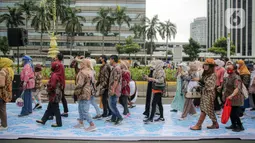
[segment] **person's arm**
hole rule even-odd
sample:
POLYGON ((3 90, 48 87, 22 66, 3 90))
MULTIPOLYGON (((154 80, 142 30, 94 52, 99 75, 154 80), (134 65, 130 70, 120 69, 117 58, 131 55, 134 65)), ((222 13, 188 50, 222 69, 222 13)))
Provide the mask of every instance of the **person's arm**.
POLYGON ((81 74, 83 73, 78 73, 77 78, 77 83, 76 88, 80 88, 84 85, 85 79, 85 75, 81 74))
MULTIPOLYGON (((113 79, 114 77, 114 82, 111 88, 113 89, 111 90, 112 92, 116 91, 117 85, 118 87, 119 82, 122 82, 120 81, 122 74, 120 73, 122 73, 120 69, 116 69, 112 72, 114 72, 113 75, 114 75, 113 79)), ((115 93, 110 93, 113 94, 115 93)))
POLYGON ((242 84, 241 81, 237 80, 235 80, 235 89, 231 95, 229 97, 228 95, 228 99, 232 100, 233 98, 234 97, 239 94, 239 92, 241 89, 242 84))
POLYGON ((98 78, 96 83, 96 87, 98 87, 100 85, 101 81, 101 75, 102 71, 101 73, 102 68, 100 68, 98 78))

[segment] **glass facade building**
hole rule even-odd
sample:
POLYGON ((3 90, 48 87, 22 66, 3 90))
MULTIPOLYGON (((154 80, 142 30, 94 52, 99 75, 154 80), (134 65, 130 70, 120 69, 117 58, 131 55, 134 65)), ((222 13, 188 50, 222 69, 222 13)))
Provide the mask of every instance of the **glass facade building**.
POLYGON ((227 30, 226 24, 227 20, 231 20, 226 17, 225 12, 228 8, 242 8, 245 12, 245 17, 241 17, 244 21, 245 19, 245 24, 244 28, 236 29, 232 29, 229 31, 230 35, 232 41, 236 47, 236 55, 247 56, 255 56, 255 1, 253 0, 207 0, 207 26, 208 24, 207 31, 208 35, 207 36, 207 46, 208 48, 212 47, 215 41, 221 37, 227 37, 228 33, 228 28, 227 30))
MULTIPOLYGON (((96 31, 96 24, 92 24, 92 19, 97 16, 97 13, 100 7, 110 7, 114 9, 118 6, 125 7, 127 8, 127 14, 131 17, 132 21, 130 27, 136 23, 141 23, 137 16, 140 15, 142 16, 145 15, 146 9, 146 0, 71 0, 70 7, 81 9, 80 15, 86 18, 86 22, 82 23, 82 27, 83 31, 80 33, 76 34, 72 51, 74 53, 80 51, 89 51, 93 54, 102 54, 102 34, 96 31)), ((40 33, 35 31, 31 26, 31 19, 28 23, 29 44, 26 49, 27 49, 26 54, 35 54, 39 52, 38 50, 40 47, 40 33)), ((105 54, 117 54, 115 44, 119 42, 119 29, 117 25, 116 26, 112 26, 112 30, 109 35, 105 37, 105 54)), ((65 32, 65 27, 59 23, 58 30, 58 45, 60 50, 65 54, 69 54, 70 49, 71 45, 70 44, 71 39, 68 38, 65 32)), ((14 4, 21 1, 18 0, 1 0, 0 7, 0 14, 6 13, 8 11, 7 6, 12 7, 16 5, 14 4)), ((120 37, 121 35, 121 43, 124 43, 126 38, 134 33, 128 29, 130 29, 127 24, 123 24, 121 28, 120 37)), ((43 50, 46 54, 49 47, 50 41, 48 33, 43 33, 43 50)), ((7 29, 4 22, 0 24, 0 36, 7 36, 7 29)), ((144 41, 141 39, 136 40, 141 43, 144 41)), ((25 26, 22 27, 25 28, 25 26)), ((23 47, 20 48, 23 49, 23 47)))

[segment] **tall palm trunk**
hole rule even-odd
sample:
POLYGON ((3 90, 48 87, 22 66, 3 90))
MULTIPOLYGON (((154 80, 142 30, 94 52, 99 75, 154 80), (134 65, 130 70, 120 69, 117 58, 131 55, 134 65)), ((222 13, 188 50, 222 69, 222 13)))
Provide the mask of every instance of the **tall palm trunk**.
POLYGON ((105 44, 105 35, 104 33, 102 38, 103 38, 102 53, 104 56, 105 53, 105 46, 104 48, 105 44))
POLYGON ((166 44, 166 62, 168 59, 168 37, 167 35, 166 44))
POLYGON ((152 40, 151 38, 150 49, 150 60, 152 61, 153 48, 152 44, 152 40))
POLYGON ((144 45, 143 45, 145 53, 145 65, 147 65, 147 53, 145 45, 146 44, 146 40, 144 38, 144 45))
MULTIPOLYGON (((26 19, 25 20, 26 22, 25 27, 26 25, 26 30, 28 30, 27 26, 28 24, 28 16, 26 14, 26 19)), ((27 45, 24 46, 26 47, 24 51, 24 52, 26 56, 27 51, 26 48, 27 50, 27 45)))
POLYGON ((40 53, 42 53, 42 44, 43 34, 43 30, 41 30, 41 34, 40 45, 40 53))
POLYGON ((119 25, 119 43, 120 45, 121 35, 121 33, 120 35, 121 31, 121 25, 119 25))

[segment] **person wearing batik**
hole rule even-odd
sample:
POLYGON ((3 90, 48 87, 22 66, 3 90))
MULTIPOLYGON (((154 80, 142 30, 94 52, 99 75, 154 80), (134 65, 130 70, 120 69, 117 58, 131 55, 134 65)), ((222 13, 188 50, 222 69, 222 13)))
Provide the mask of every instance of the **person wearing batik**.
POLYGON ((116 63, 118 63, 118 56, 116 55, 112 55, 110 58, 110 63, 112 67, 112 70, 110 75, 109 86, 109 91, 108 93, 110 97, 109 98, 109 104, 112 114, 112 115, 111 119, 107 120, 107 122, 114 122, 116 126, 122 123, 123 119, 117 107, 118 98, 119 98, 121 94, 122 80, 122 72, 120 66, 116 63))
POLYGON ((78 124, 73 127, 76 128, 84 128, 84 123, 85 119, 89 124, 89 127, 84 130, 90 132, 96 130, 96 127, 89 113, 90 105, 90 99, 92 95, 92 89, 91 83, 92 77, 93 72, 91 68, 91 63, 89 59, 83 59, 80 63, 80 70, 77 76, 76 81, 77 84, 76 89, 79 89, 83 90, 80 95, 77 95, 78 103, 78 109, 79 115, 78 124))
POLYGON ((242 83, 241 79, 237 72, 237 67, 234 65, 229 65, 227 71, 229 75, 229 76, 226 80, 225 85, 224 83, 223 100, 226 101, 227 99, 231 100, 231 105, 232 107, 230 115, 231 122, 231 126, 227 127, 226 128, 226 129, 230 129, 235 132, 239 132, 244 130, 244 128, 242 124, 239 115, 240 117, 240 112, 242 112, 240 106, 243 106, 244 102, 244 97, 241 93, 242 83))
POLYGON ((61 116, 66 117, 68 117, 68 106, 67 101, 65 97, 64 91, 65 89, 65 72, 64 65, 62 63, 64 56, 63 58, 63 54, 59 53, 59 55, 58 53, 55 59, 55 63, 56 61, 60 67, 61 75, 62 77, 60 78, 64 79, 63 87, 64 87, 62 91, 63 92, 62 94, 62 98, 61 100, 63 105, 64 111, 65 112, 61 114, 61 116))
POLYGON ((22 57, 22 62, 24 66, 20 75, 22 85, 21 83, 21 85, 23 90, 22 94, 23 93, 24 106, 22 108, 21 112, 19 116, 20 117, 26 116, 32 113, 32 94, 31 92, 34 87, 35 87, 34 68, 32 62, 32 58, 29 56, 26 55, 22 57))
POLYGON ((4 87, 0 87, 0 118, 1 122, 0 127, 0 131, 2 130, 6 130, 8 127, 7 120, 6 103, 10 102, 12 98, 12 82, 14 78, 14 72, 12 67, 13 65, 13 61, 7 58, 0 58, 0 70, 5 73, 5 83, 4 87))
POLYGON ((207 127, 207 129, 218 129, 219 127, 216 116, 214 110, 214 101, 216 96, 215 93, 216 82, 215 65, 214 59, 206 59, 206 60, 203 67, 204 69, 204 71, 202 75, 202 79, 199 82, 199 83, 202 88, 202 92, 200 108, 201 111, 199 119, 196 125, 190 128, 192 130, 200 130, 202 129, 202 125, 207 115, 211 119, 213 123, 212 125, 207 127))
POLYGON ((94 59, 89 59, 91 63, 90 66, 92 67, 90 67, 92 71, 91 74, 91 95, 90 102, 95 109, 96 111, 97 116, 96 114, 95 118, 94 116, 93 119, 100 119, 102 117, 100 109, 97 103, 96 102, 95 95, 96 97, 96 81, 95 77, 96 75, 96 71, 94 69, 95 65, 96 67, 96 62, 94 62, 94 59))
POLYGON ((120 64, 120 66, 122 70, 122 86, 120 99, 120 103, 123 107, 124 108, 123 115, 128 116, 126 117, 130 116, 130 113, 128 107, 128 98, 130 95, 130 88, 129 84, 131 79, 131 74, 129 70, 129 65, 128 61, 124 61, 122 60, 120 64))
POLYGON ((215 91, 216 93, 215 106, 214 106, 216 114, 219 115, 221 115, 222 101, 222 90, 224 79, 225 69, 223 68, 224 64, 224 62, 218 59, 216 61, 215 59, 216 68, 215 66, 216 80, 216 87, 215 91))
POLYGON ((171 112, 183 112, 184 102, 185 102, 185 98, 182 92, 182 76, 185 76, 187 73, 187 69, 188 69, 186 64, 184 63, 182 63, 178 65, 178 67, 176 75, 177 80, 176 93, 174 98, 171 104, 171 108, 172 108, 171 112))
MULTIPOLYGON (((246 65, 245 66, 245 62, 243 60, 239 60, 238 62, 237 60, 237 65, 236 65, 238 68, 238 72, 241 78, 242 82, 245 86, 248 90, 249 89, 250 81, 250 73, 246 65)), ((244 114, 245 110, 245 108, 249 108, 250 107, 249 104, 249 99, 246 99, 244 102, 244 106, 242 107, 242 111, 243 111, 240 115, 241 118, 244 114)))
MULTIPOLYGON (((186 93, 190 93, 194 92, 194 91, 198 85, 199 78, 198 67, 195 62, 191 62, 190 64, 189 62, 189 69, 188 74, 185 78, 184 80, 187 80, 188 84, 187 85, 186 91, 183 90, 184 92, 183 91, 184 97, 186 93)), ((193 103, 193 99, 189 98, 186 98, 185 96, 185 101, 183 109, 183 112, 180 119, 178 120, 184 120, 187 116, 188 114, 192 115, 196 115, 196 111, 195 107, 193 103)))
POLYGON ((44 114, 41 120, 36 120, 36 122, 43 125, 49 120, 50 116, 55 116, 56 118, 56 124, 52 124, 51 127, 62 127, 62 121, 59 106, 59 102, 60 102, 62 98, 63 90, 65 82, 64 80, 65 80, 61 74, 62 74, 62 65, 57 62, 52 62, 51 66, 51 70, 52 72, 50 78, 49 82, 48 80, 47 89, 48 97, 49 101, 47 109, 44 114))
POLYGON ((108 93, 109 81, 111 70, 111 68, 109 64, 107 64, 107 57, 105 55, 101 55, 99 60, 102 65, 100 68, 99 74, 98 76, 98 80, 96 84, 97 85, 95 86, 100 88, 99 91, 100 96, 102 97, 103 111, 102 117, 107 117, 111 115, 111 111, 108 103, 108 97, 109 99, 108 93))
POLYGON ((35 108, 34 106, 33 110, 37 109, 41 109, 42 108, 41 93, 43 87, 42 80, 42 76, 41 74, 42 68, 40 64, 37 64, 35 67, 35 87, 32 91, 32 97, 35 104, 35 108))
MULTIPOLYGON (((144 124, 145 123, 147 124, 155 121, 156 122, 165 121, 163 113, 162 96, 164 91, 162 90, 152 89, 153 96, 152 105, 150 116, 150 117, 144 120, 144 124), (154 120, 154 116, 156 111, 156 105, 158 105, 160 113, 160 117, 158 119, 154 120)), ((154 77, 150 78, 147 76, 145 76, 145 78, 148 82, 149 81, 153 82, 153 84, 157 83, 160 84, 164 84, 166 81, 166 77, 165 72, 163 68, 164 66, 164 62, 160 60, 156 60, 155 62, 156 63, 152 65, 154 69, 153 76, 154 77)))

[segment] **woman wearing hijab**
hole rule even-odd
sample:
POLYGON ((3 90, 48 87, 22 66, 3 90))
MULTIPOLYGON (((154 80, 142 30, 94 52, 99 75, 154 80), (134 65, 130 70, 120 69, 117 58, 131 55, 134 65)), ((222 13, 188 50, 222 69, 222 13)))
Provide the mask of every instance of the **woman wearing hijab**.
MULTIPOLYGON (((246 63, 242 60, 238 60, 240 61, 237 61, 237 65, 236 65, 238 69, 238 72, 241 78, 242 82, 245 86, 248 90, 249 89, 250 81, 250 72, 245 64, 246 63)), ((245 113, 245 108, 249 108, 249 99, 246 99, 244 102, 244 106, 242 108, 243 113, 240 114, 240 116, 243 116, 244 111, 245 113)))
POLYGON ((29 56, 25 55, 22 59, 23 65, 24 66, 22 71, 20 75, 22 85, 21 85, 23 90, 23 94, 24 106, 22 108, 21 112, 19 116, 20 117, 26 116, 32 113, 32 95, 31 90, 34 89, 35 86, 34 71, 33 72, 34 68, 32 62, 32 58, 29 56))
POLYGON ((52 127, 60 127, 62 126, 61 113, 60 115, 59 103, 61 100, 63 92, 62 93, 64 86, 64 82, 65 82, 61 75, 61 65, 57 62, 52 62, 51 69, 52 71, 50 79, 47 85, 47 89, 49 101, 47 109, 44 114, 44 115, 41 120, 37 120, 36 122, 44 125, 46 123, 50 116, 55 116, 56 118, 56 124, 53 124, 52 127))
MULTIPOLYGON (((152 106, 151 113, 149 118, 143 121, 146 123, 146 124, 154 121, 156 122, 165 121, 163 114, 162 96, 164 91, 163 90, 153 89, 152 90, 153 95, 152 106), (158 105, 159 106, 160 116, 158 119, 154 120, 154 116, 156 111, 156 105, 158 105)), ((165 72, 163 68, 164 66, 164 62, 160 60, 156 60, 155 62, 156 63, 152 65, 154 69, 153 76, 154 77, 150 78, 147 76, 144 78, 151 82, 155 85, 156 84, 165 84, 166 77, 165 72)))
MULTIPOLYGON (((148 81, 147 89, 146 96, 145 110, 143 114, 143 116, 144 114, 146 118, 149 118, 150 108, 151 102, 152 88, 152 82, 148 81)), ((152 77, 153 73, 154 70, 152 66, 150 68, 150 72, 148 76, 150 79, 152 77)))
MULTIPOLYGON (((188 80, 186 81, 188 82, 186 90, 182 90, 185 92, 183 92, 184 94, 193 92, 194 88, 196 88, 198 85, 199 77, 198 68, 196 64, 194 63, 196 62, 192 62, 189 64, 190 70, 189 68, 188 74, 185 78, 184 80, 188 80)), ((196 110, 194 105, 193 103, 193 99, 189 98, 186 98, 185 96, 185 101, 183 109, 183 112, 180 119, 178 120, 184 120, 187 116, 188 114, 193 115, 197 114, 196 113, 196 110)))
MULTIPOLYGON (((202 78, 203 70, 204 72, 203 68, 203 64, 199 61, 195 61, 195 63, 198 67, 199 78, 200 80, 202 78)), ((199 107, 200 105, 200 98, 196 98, 195 100, 194 98, 193 104, 194 102, 195 107, 199 107)))
POLYGON ((12 97, 12 82, 14 78, 14 72, 12 68, 13 62, 13 61, 7 58, 0 58, 0 68, 1 72, 5 78, 5 85, 2 87, 0 87, 0 117, 1 121, 0 130, 6 130, 8 128, 7 121, 6 104, 7 103, 11 101, 12 97))
POLYGON ((83 59, 80 63, 80 70, 77 76, 76 81, 77 84, 76 89, 80 89, 82 90, 81 94, 77 95, 76 94, 78 101, 78 107, 79 115, 78 124, 73 127, 76 128, 84 128, 84 120, 88 120, 87 121, 90 125, 89 127, 85 129, 86 131, 90 132, 96 130, 96 127, 92 120, 92 119, 89 113, 91 93, 91 82, 92 78, 91 76, 93 72, 91 69, 91 63, 89 59, 83 59))
POLYGON ((190 128, 192 130, 200 130, 202 129, 202 125, 206 117, 207 114, 213 123, 212 125, 207 127, 207 129, 218 129, 219 127, 216 116, 214 110, 214 101, 216 96, 215 94, 216 80, 215 67, 214 69, 215 65, 214 59, 206 59, 206 60, 203 67, 204 67, 204 71, 202 77, 202 78, 199 82, 199 83, 202 88, 202 92, 200 108, 201 112, 200 117, 196 125, 190 128))
POLYGON ((216 94, 215 105, 214 107, 217 115, 221 115, 222 99, 222 90, 224 79, 225 69, 223 68, 224 64, 224 62, 218 59, 216 61, 215 59, 216 68, 215 66, 216 78, 216 88, 215 90, 216 94))
POLYGON ((186 75, 187 73, 188 72, 184 70, 187 70, 186 64, 182 63, 183 64, 179 64, 178 67, 176 75, 177 80, 176 93, 174 98, 171 104, 171 108, 172 108, 171 112, 183 112, 183 109, 185 100, 184 96, 182 92, 182 76, 186 75))
POLYGON ((130 88, 129 84, 131 79, 131 74, 129 70, 128 70, 129 65, 128 61, 121 61, 120 66, 122 70, 122 86, 120 99, 120 103, 123 107, 124 108, 123 115, 128 116, 126 117, 130 116, 130 113, 128 107, 128 98, 130 95, 130 88))

